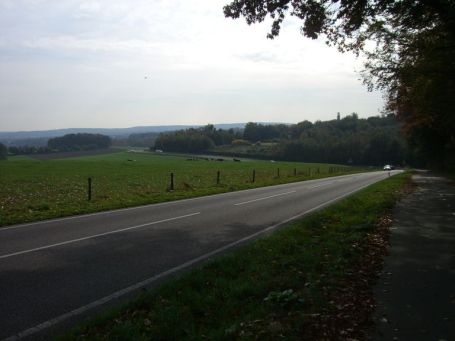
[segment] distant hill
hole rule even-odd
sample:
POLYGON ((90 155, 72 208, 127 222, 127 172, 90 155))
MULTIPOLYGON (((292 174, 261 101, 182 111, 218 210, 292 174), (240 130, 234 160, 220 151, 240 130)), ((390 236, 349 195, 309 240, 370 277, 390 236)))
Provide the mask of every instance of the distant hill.
MULTIPOLYGON (((68 134, 86 133, 107 135, 114 139, 119 138, 128 138, 131 134, 154 133, 152 132, 159 133, 168 131, 172 131, 190 128, 200 127, 203 125, 167 125, 163 126, 142 126, 126 128, 73 128, 49 130, 37 131, 28 131, 0 132, 0 142, 8 146, 45 146, 50 138, 58 137, 68 134)), ((214 126, 219 129, 244 128, 245 123, 234 123, 230 124, 215 124, 214 126)))

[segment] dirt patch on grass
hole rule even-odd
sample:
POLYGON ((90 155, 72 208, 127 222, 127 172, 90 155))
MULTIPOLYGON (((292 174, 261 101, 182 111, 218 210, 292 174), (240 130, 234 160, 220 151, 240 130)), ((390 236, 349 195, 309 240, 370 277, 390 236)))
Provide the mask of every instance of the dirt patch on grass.
POLYGON ((119 152, 122 150, 111 148, 107 148, 105 149, 101 149, 85 151, 65 152, 60 152, 45 154, 35 154, 27 155, 28 157, 39 160, 48 160, 79 157, 89 156, 93 156, 114 153, 119 152))

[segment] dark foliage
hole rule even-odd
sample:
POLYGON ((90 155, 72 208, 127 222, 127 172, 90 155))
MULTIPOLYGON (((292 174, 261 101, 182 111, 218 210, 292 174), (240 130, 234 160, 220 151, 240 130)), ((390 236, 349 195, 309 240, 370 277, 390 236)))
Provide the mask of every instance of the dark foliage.
POLYGON ((8 148, 8 152, 13 155, 23 155, 40 154, 44 154, 52 152, 50 151, 52 150, 47 147, 43 147, 31 146, 23 145, 25 146, 11 146, 8 148))
POLYGON ((0 160, 3 160, 7 158, 8 151, 6 146, 4 144, 0 143, 0 160))
POLYGON ((201 128, 192 128, 169 133, 161 133, 155 142, 155 149, 159 149, 174 152, 188 152, 192 153, 205 151, 217 145, 230 144, 235 139, 241 138, 241 134, 238 130, 230 129, 229 130, 217 129, 211 124, 201 128))
POLYGON ((149 133, 147 133, 133 134, 129 135, 127 142, 127 145, 131 146, 140 147, 149 147, 152 145, 154 145, 155 141, 159 135, 159 133, 153 132, 149 133))
POLYGON ((168 133, 163 133, 155 140, 155 149, 160 149, 165 151, 194 153, 203 152, 220 152, 232 156, 239 154, 245 154, 251 157, 310 162, 322 162, 361 165, 369 165, 380 166, 386 164, 403 165, 408 164, 419 165, 419 161, 409 149, 401 134, 400 125, 393 115, 382 117, 371 117, 367 119, 359 119, 358 115, 354 113, 342 119, 312 123, 308 121, 288 125, 282 124, 262 124, 250 122, 246 124, 243 134, 239 131, 215 129, 212 125, 197 129, 189 129, 168 133), (210 149, 221 146, 214 151, 210 149))
MULTIPOLYGON (((274 156, 278 159, 311 162, 327 162, 334 163, 378 166, 388 163, 399 165, 417 161, 410 154, 402 137, 399 124, 393 115, 386 117, 371 117, 367 119, 359 119, 355 113, 339 120, 312 123, 306 120, 295 125, 284 125, 274 126, 281 136, 273 148, 270 157, 274 156)), ((255 136, 254 140, 266 141, 271 127, 263 126, 256 133, 251 135, 255 136), (267 132, 261 135, 260 131, 267 132)), ((257 127, 262 125, 253 125, 257 127)))
POLYGON ((106 148, 111 145, 111 137, 99 134, 94 134, 82 133, 80 134, 68 134, 61 137, 52 138, 48 142, 48 146, 51 150, 66 151, 71 151, 90 150, 106 148))
POLYGON ((254 142, 260 141, 277 139, 284 138, 288 137, 288 127, 282 124, 278 125, 264 125, 256 123, 250 122, 246 124, 243 135, 244 139, 254 142))
POLYGON ((321 35, 325 36, 328 44, 337 46, 339 50, 365 54, 366 60, 363 78, 369 89, 377 88, 385 92, 387 100, 386 109, 395 114, 404 123, 403 127, 409 142, 426 161, 428 165, 440 168, 455 168, 455 62, 455 0, 348 0, 344 1, 324 0, 235 0, 224 7, 225 16, 232 18, 244 17, 248 24, 261 22, 267 17, 271 17, 273 21, 268 38, 274 38, 279 34, 281 26, 287 14, 302 19, 301 33, 307 37, 314 39, 321 35), (365 44, 369 41, 376 44, 365 44))

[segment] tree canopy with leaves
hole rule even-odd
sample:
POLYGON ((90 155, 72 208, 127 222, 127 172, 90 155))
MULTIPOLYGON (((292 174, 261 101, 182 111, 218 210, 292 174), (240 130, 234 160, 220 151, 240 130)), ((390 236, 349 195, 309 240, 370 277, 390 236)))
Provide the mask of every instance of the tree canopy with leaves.
POLYGON ((48 141, 48 145, 49 149, 63 151, 69 151, 90 150, 106 148, 110 146, 112 142, 110 137, 100 134, 79 133, 77 134, 69 134, 59 137, 52 138, 48 141))
POLYGON ((235 19, 243 16, 249 24, 261 22, 268 17, 272 18, 271 30, 267 37, 273 38, 279 35, 282 23, 289 14, 302 20, 301 31, 304 36, 315 39, 323 35, 329 45, 334 45, 342 52, 351 51, 357 54, 363 53, 366 57, 365 69, 362 73, 364 83, 371 89, 378 89, 384 91, 386 99, 386 109, 395 114, 403 121, 404 130, 411 144, 427 158, 430 164, 441 167, 455 167, 455 1, 451 0, 235 0, 224 7, 225 16, 235 19))

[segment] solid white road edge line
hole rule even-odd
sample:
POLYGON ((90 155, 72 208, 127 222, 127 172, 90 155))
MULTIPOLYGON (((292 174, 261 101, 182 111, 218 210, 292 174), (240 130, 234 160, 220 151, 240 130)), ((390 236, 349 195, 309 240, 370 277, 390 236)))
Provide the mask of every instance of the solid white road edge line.
POLYGON ((90 239, 99 237, 118 233, 143 227, 157 224, 176 220, 185 218, 200 214, 200 212, 195 212, 197 213, 193 213, 181 216, 170 218, 152 222, 134 226, 120 229, 103 233, 93 235, 85 237, 74 239, 58 243, 43 246, 27 250, 20 251, 8 254, 2 255, 1 254, 0 259, 3 259, 15 256, 29 253, 50 248, 59 246, 78 242, 90 239))
POLYGON ((265 200, 267 199, 281 196, 297 192, 294 190, 295 191, 291 191, 274 195, 269 196, 260 198, 247 201, 239 203, 233 204, 236 206, 242 205, 254 202, 265 200))
POLYGON ((84 313, 91 309, 92 309, 124 295, 151 284, 159 279, 189 267, 199 262, 207 259, 235 246, 275 229, 280 226, 298 218, 304 215, 320 209, 353 193, 363 189, 382 179, 377 179, 373 183, 369 183, 317 206, 280 222, 265 229, 215 250, 193 259, 180 265, 163 272, 150 278, 123 289, 112 294, 69 312, 18 333, 3 340, 6 341, 13 341, 28 337, 55 325, 67 319, 84 313))

